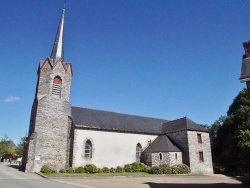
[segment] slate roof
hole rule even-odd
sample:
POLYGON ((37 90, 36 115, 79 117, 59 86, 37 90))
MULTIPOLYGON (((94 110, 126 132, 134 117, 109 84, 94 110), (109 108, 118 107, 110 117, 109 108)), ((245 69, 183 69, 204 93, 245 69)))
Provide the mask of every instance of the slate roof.
POLYGON ((143 152, 144 153, 149 153, 166 152, 181 152, 181 150, 176 146, 171 141, 168 137, 169 136, 163 135, 161 135, 157 137, 151 144, 151 145, 146 148, 143 152))
POLYGON ((8 140, 7 142, 8 146, 12 147, 16 147, 15 143, 11 140, 8 140))
POLYGON ((168 122, 168 120, 141 116, 124 114, 120 113, 104 111, 100 110, 85 108, 72 106, 71 111, 72 118, 76 128, 93 129, 98 130, 102 130, 122 132, 142 133, 151 134, 161 134, 163 122, 164 123, 168 122))
POLYGON ((165 134, 173 132, 185 130, 189 131, 193 131, 208 132, 205 128, 197 124, 189 119, 189 118, 186 117, 175 120, 166 122, 162 127, 162 133, 165 134))

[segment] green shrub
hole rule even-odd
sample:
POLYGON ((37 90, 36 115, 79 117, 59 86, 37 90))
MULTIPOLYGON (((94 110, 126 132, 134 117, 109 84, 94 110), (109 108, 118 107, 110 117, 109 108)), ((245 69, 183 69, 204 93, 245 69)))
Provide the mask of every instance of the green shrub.
POLYGON ((146 172, 147 166, 145 164, 138 162, 133 162, 135 163, 128 164, 124 166, 124 171, 127 172, 146 172))
POLYGON ((171 168, 171 173, 174 174, 189 174, 191 172, 189 167, 187 165, 183 164, 175 164, 177 165, 173 165, 171 168))
POLYGON ((152 167, 151 169, 147 171, 148 173, 155 174, 188 174, 190 173, 190 169, 187 165, 183 164, 178 164, 171 166, 167 164, 160 164, 162 165, 152 167))
POLYGON ((41 170, 40 171, 40 172, 49 174, 50 173, 56 173, 56 170, 55 170, 49 166, 46 165, 42 166, 41 170))
POLYGON ((170 165, 166 164, 163 164, 159 165, 159 174, 171 174, 172 169, 171 169, 170 165))
POLYGON ((110 168, 110 173, 115 173, 116 171, 116 169, 114 168, 110 168))
POLYGON ((66 170, 65 169, 61 169, 60 168, 59 173, 66 173, 66 170))
POLYGON ((84 173, 85 171, 84 172, 84 167, 77 167, 79 168, 75 168, 75 173, 84 173))
POLYGON ((250 173, 248 174, 244 174, 246 175, 242 176, 241 180, 242 184, 242 187, 247 188, 249 188, 250 186, 250 173))
POLYGON ((153 166, 149 171, 150 174, 160 174, 160 167, 158 166, 153 166))
POLYGON ((146 167, 146 171, 144 172, 150 173, 151 167, 147 166, 146 167))
POLYGON ((84 169, 85 173, 97 173, 98 171, 97 167, 93 164, 89 164, 85 165, 84 169))
POLYGON ((116 172, 119 173, 123 173, 124 171, 124 170, 121 166, 117 166, 116 168, 116 172))
POLYGON ((111 170, 107 167, 103 167, 102 170, 103 173, 109 173, 110 171, 111 170))
POLYGON ((75 172, 74 168, 70 167, 66 169, 66 173, 74 173, 75 172))
POLYGON ((132 169, 131 165, 130 164, 126 164, 124 167, 124 171, 127 172, 133 172, 132 169))
POLYGON ((146 170, 146 165, 142 164, 144 163, 137 162, 135 162, 131 164, 132 172, 145 172, 146 170))
POLYGON ((97 169, 96 173, 102 173, 102 169, 98 168, 97 169))

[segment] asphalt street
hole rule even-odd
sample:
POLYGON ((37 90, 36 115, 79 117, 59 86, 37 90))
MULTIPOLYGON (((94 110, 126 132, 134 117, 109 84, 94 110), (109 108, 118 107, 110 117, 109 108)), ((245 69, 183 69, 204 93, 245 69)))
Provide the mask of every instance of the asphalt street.
POLYGON ((81 187, 86 188, 240 188, 241 186, 239 181, 233 178, 221 175, 190 175, 188 176, 182 175, 146 177, 112 177, 112 176, 104 178, 79 178, 75 179, 71 178, 61 179, 53 179, 53 180, 44 178, 34 173, 25 173, 18 170, 16 165, 10 165, 6 163, 0 163, 0 188, 77 188, 81 187))
POLYGON ((76 186, 65 183, 58 182, 47 179, 45 179, 34 173, 25 173, 18 170, 16 165, 10 165, 7 163, 0 163, 0 188, 79 188, 79 186, 76 186))

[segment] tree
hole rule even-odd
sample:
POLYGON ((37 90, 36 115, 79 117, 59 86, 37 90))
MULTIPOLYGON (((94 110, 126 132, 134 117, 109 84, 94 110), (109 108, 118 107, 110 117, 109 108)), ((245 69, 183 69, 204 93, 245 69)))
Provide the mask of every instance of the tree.
POLYGON ((214 161, 217 166, 223 165, 228 171, 232 171, 236 172, 240 169, 247 169, 249 168, 248 164, 250 160, 250 102, 246 88, 237 95, 230 106, 226 116, 221 117, 212 125, 210 130, 212 150, 214 161))
POLYGON ((7 135, 3 135, 5 136, 1 139, 0 144, 0 157, 3 157, 8 154, 8 146, 7 139, 8 139, 7 135))
POLYGON ((213 161, 216 162, 217 162, 217 158, 218 152, 221 152, 216 150, 219 148, 215 146, 217 146, 218 131, 222 125, 226 118, 226 116, 222 116, 212 124, 209 130, 210 138, 212 153, 213 157, 213 161))
POLYGON ((21 139, 16 148, 16 151, 17 157, 22 157, 24 148, 24 143, 27 137, 28 136, 23 136, 25 137, 21 137, 21 139))

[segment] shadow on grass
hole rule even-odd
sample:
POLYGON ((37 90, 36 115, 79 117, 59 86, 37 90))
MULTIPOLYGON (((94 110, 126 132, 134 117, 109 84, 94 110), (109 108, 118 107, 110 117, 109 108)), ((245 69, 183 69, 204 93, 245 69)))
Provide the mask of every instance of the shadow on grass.
POLYGON ((222 183, 206 184, 184 184, 168 183, 158 183, 148 182, 143 184, 148 184, 150 188, 241 188, 241 185, 239 184, 234 184, 222 183))

